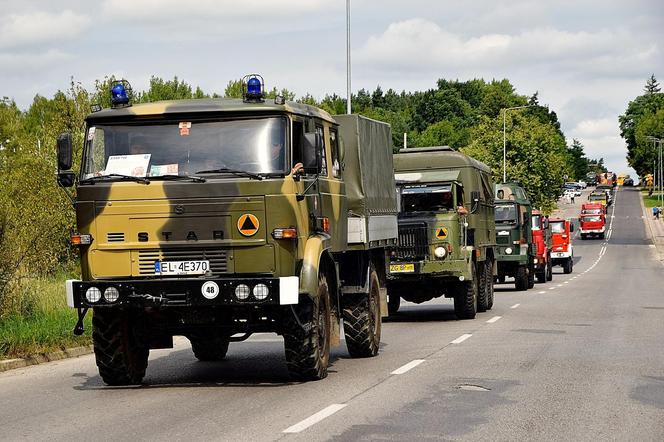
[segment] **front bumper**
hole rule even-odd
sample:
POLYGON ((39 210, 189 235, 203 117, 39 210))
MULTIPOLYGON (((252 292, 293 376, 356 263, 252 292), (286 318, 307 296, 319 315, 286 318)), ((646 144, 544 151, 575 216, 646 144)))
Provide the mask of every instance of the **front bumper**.
POLYGON ((564 251, 562 252, 553 252, 551 253, 551 257, 552 259, 571 258, 572 256, 572 252, 570 251, 564 251))
POLYGON ((583 234, 600 234, 605 232, 605 226, 602 227, 597 229, 580 229, 580 233, 583 234))
POLYGON ((165 279, 143 280, 100 280, 90 281, 66 280, 67 303, 69 307, 78 308, 127 306, 132 307, 146 307, 150 306, 165 307, 220 306, 268 306, 297 304, 299 299, 299 278, 295 276, 278 278, 264 277, 209 279, 165 279), (102 295, 98 302, 89 302, 86 298, 86 291, 93 286, 99 289, 102 295), (119 300, 109 303, 102 294, 110 287, 115 287, 119 292, 119 300), (248 286, 250 293, 246 300, 239 299, 235 294, 235 288, 242 283, 248 286), (259 283, 268 287, 268 296, 260 301, 254 295, 254 289, 259 283), (211 300, 202 294, 211 285, 216 285, 218 294, 211 300))
POLYGON ((461 277, 468 279, 472 277, 472 271, 468 260, 462 259, 446 259, 442 260, 404 261, 391 261, 388 270, 388 279, 395 280, 419 279, 423 276, 444 278, 448 277, 457 279, 461 277), (402 268, 398 271, 393 271, 393 266, 399 266, 402 268))

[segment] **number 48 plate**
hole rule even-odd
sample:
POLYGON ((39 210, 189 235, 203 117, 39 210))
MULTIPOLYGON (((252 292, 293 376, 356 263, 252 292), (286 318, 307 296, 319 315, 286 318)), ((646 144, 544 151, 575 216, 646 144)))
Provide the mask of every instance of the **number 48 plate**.
POLYGON ((169 261, 171 262, 159 261, 155 261, 155 274, 166 275, 202 275, 208 272, 210 268, 209 261, 205 260, 200 261, 169 261))

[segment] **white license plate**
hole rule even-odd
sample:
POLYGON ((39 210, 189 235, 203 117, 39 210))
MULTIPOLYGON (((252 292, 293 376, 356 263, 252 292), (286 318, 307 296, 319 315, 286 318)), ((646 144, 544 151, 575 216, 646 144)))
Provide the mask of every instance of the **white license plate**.
POLYGON ((202 275, 206 273, 210 270, 209 260, 203 260, 199 261, 155 261, 155 274, 164 275, 202 275))
POLYGON ((562 252, 555 252, 551 254, 552 258, 560 258, 565 257, 565 254, 562 252))

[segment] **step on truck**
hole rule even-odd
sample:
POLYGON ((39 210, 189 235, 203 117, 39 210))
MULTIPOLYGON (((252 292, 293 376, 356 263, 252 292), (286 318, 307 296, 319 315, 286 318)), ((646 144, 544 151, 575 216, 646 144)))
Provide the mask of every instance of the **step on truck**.
POLYGON ((478 311, 482 312, 492 308, 494 299, 493 284, 495 269, 494 257, 495 227, 493 216, 493 187, 490 170, 488 166, 448 147, 404 148, 394 158, 395 175, 399 200, 399 237, 397 247, 391 252, 388 279, 388 306, 391 315, 398 311, 401 299, 418 304, 442 296, 454 299, 455 314, 461 319, 473 319, 478 311))
POLYGON ((348 351, 352 357, 372 357, 379 352, 382 316, 387 315, 386 290, 386 252, 397 239, 397 205, 393 172, 390 125, 355 115, 335 117, 316 107, 284 101, 282 97, 266 101, 261 76, 245 77, 242 100, 210 99, 173 101, 131 105, 124 82, 112 85, 112 108, 94 112, 87 117, 80 175, 72 171, 72 135, 64 134, 58 138, 58 183, 64 187, 76 186, 77 233, 71 238, 80 248, 82 280, 67 281, 68 304, 79 311, 75 333, 82 334, 84 313, 93 309, 92 335, 96 360, 102 379, 109 385, 139 384, 144 377, 150 349, 171 348, 175 334, 188 337, 195 357, 202 361, 223 360, 231 342, 243 341, 256 332, 274 332, 284 337, 286 366, 296 379, 313 380, 327 377, 331 345, 339 345, 342 321, 348 351))
POLYGON ((570 220, 554 217, 548 219, 552 238, 552 246, 551 257, 553 266, 562 266, 564 274, 570 274, 573 270, 573 253, 572 234, 574 227, 570 220))
POLYGON ((538 283, 544 283, 552 280, 552 266, 551 257, 552 241, 548 220, 539 210, 532 210, 532 234, 536 252, 536 256, 534 260, 535 275, 538 283))
POLYGON ((526 290, 534 287, 535 279, 535 264, 536 252, 532 234, 532 207, 524 189, 515 183, 500 183, 495 186, 495 205, 496 243, 497 279, 499 283, 504 283, 507 277, 514 277, 515 283, 516 290, 526 290))

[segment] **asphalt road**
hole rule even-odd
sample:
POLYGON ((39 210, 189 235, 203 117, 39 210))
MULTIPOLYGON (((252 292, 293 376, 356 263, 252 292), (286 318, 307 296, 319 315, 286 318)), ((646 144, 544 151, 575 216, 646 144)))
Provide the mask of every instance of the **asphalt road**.
POLYGON ((455 321, 451 300, 403 305, 399 315, 384 325, 381 354, 373 359, 350 360, 344 346, 334 349, 329 377, 320 382, 292 383, 286 371, 281 340, 274 335, 259 335, 244 343, 232 344, 226 362, 206 363, 196 361, 185 339, 178 339, 174 350, 152 351, 146 379, 148 386, 129 388, 105 388, 91 356, 56 362, 0 374, 0 433, 3 440, 291 440, 577 440, 664 440, 664 272, 646 236, 637 191, 620 190, 611 213, 610 240, 575 240, 575 272, 566 276, 556 267, 553 281, 526 292, 513 292, 513 284, 498 286, 494 308, 471 321, 455 321))

